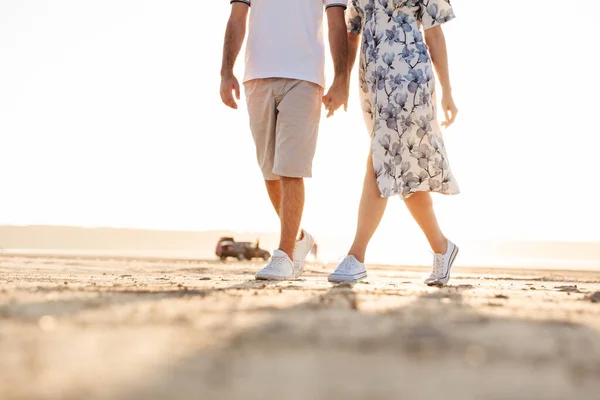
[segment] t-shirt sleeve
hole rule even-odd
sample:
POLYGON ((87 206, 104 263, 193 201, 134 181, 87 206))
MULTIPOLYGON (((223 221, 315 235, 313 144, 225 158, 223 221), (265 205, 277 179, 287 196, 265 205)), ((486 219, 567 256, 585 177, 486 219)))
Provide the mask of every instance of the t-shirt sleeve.
POLYGON ((429 29, 449 21, 455 18, 455 14, 451 5, 450 0, 421 0, 421 8, 420 13, 423 29, 429 29))
POLYGON ((364 22, 364 16, 357 7, 354 0, 350 0, 345 15, 347 28, 350 33, 357 34, 361 34, 364 22))
POLYGON ((341 7, 344 9, 346 9, 348 1, 346 0, 323 0, 323 3, 326 9, 328 9, 332 7, 341 7))
POLYGON ((230 4, 239 3, 248 4, 246 5, 251 6, 251 0, 230 0, 230 4))

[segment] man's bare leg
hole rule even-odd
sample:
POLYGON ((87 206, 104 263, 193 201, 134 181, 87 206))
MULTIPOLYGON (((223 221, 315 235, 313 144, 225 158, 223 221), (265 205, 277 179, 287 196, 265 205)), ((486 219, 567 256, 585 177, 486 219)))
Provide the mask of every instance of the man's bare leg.
POLYGON ((281 180, 265 180, 265 183, 270 200, 278 216, 280 217, 281 199, 282 196, 281 191, 281 180))
MULTIPOLYGON (((282 194, 282 187, 281 180, 265 180, 267 191, 271 202, 279 218, 281 219, 281 215, 280 210, 281 210, 282 194)), ((301 229, 298 234, 297 240, 301 240, 304 235, 301 229)))
POLYGON ((281 232, 279 249, 284 252, 292 259, 297 237, 300 229, 300 225, 302 217, 305 198, 305 193, 304 182, 302 178, 291 178, 281 177, 281 202, 280 208, 281 232))
POLYGON ((362 195, 360 203, 357 227, 354 242, 348 254, 353 255, 357 260, 364 263, 367 247, 372 237, 380 223, 385 211, 387 204, 387 198, 382 198, 377 183, 372 160, 371 154, 369 154, 364 182, 362 195))
POLYGON ((433 252, 439 254, 444 254, 446 253, 448 241, 442 232, 440 228, 433 208, 433 204, 431 196, 429 192, 417 192, 404 201, 407 207, 415 220, 418 224, 425 235, 430 245, 433 252))

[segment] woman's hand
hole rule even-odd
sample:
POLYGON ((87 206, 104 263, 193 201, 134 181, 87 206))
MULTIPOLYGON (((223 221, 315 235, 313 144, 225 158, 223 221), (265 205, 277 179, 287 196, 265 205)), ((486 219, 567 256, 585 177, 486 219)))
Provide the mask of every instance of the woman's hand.
POLYGON ((453 124, 456 118, 458 111, 451 94, 443 95, 441 105, 444 113, 445 119, 441 124, 442 127, 447 128, 453 124))
POLYGON ((440 125, 447 128, 453 124, 456 118, 458 111, 452 96, 448 66, 448 59, 445 38, 440 24, 436 26, 425 30, 425 41, 429 49, 432 61, 436 71, 437 75, 443 94, 441 104, 446 119, 440 125))

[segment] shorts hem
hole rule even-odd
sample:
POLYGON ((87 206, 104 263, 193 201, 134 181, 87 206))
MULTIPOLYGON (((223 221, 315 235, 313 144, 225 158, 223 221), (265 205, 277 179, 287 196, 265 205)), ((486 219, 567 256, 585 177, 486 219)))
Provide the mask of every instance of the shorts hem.
POLYGON ((278 170, 273 170, 273 174, 274 174, 280 177, 289 178, 312 178, 312 173, 310 172, 294 172, 278 170))
POLYGON ((280 177, 278 176, 269 175, 267 176, 263 174, 263 179, 266 181, 276 181, 280 180, 280 177))

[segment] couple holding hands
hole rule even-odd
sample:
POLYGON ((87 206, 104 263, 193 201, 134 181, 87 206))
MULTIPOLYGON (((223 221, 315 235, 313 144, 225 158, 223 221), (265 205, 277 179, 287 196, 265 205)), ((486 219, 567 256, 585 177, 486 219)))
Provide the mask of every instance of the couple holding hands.
POLYGON ((258 280, 290 280, 298 278, 304 272, 304 262, 314 243, 313 237, 300 227, 304 205, 304 178, 312 177, 312 162, 315 152, 322 106, 326 108, 328 118, 342 107, 347 108, 351 72, 358 54, 360 103, 371 142, 367 163, 355 237, 347 255, 327 280, 334 282, 356 282, 366 278, 365 254, 369 243, 383 216, 389 196, 400 196, 425 235, 434 254, 432 273, 424 282, 429 285, 442 285, 448 282, 458 247, 445 237, 437 222, 430 193, 459 194, 458 186, 451 172, 440 128, 450 126, 456 118, 457 110, 452 97, 445 40, 441 25, 455 17, 450 0, 231 0, 232 9, 226 29, 221 76, 220 96, 224 104, 235 109, 240 98, 240 85, 233 73, 234 64, 246 37, 245 72, 243 82, 251 130, 256 147, 257 157, 271 202, 281 221, 280 243, 266 266, 255 275, 258 280), (325 13, 327 17, 329 43, 335 74, 332 84, 325 93, 325 47, 322 27, 325 13), (437 121, 434 71, 442 89, 441 103, 444 119, 440 125, 437 121))

